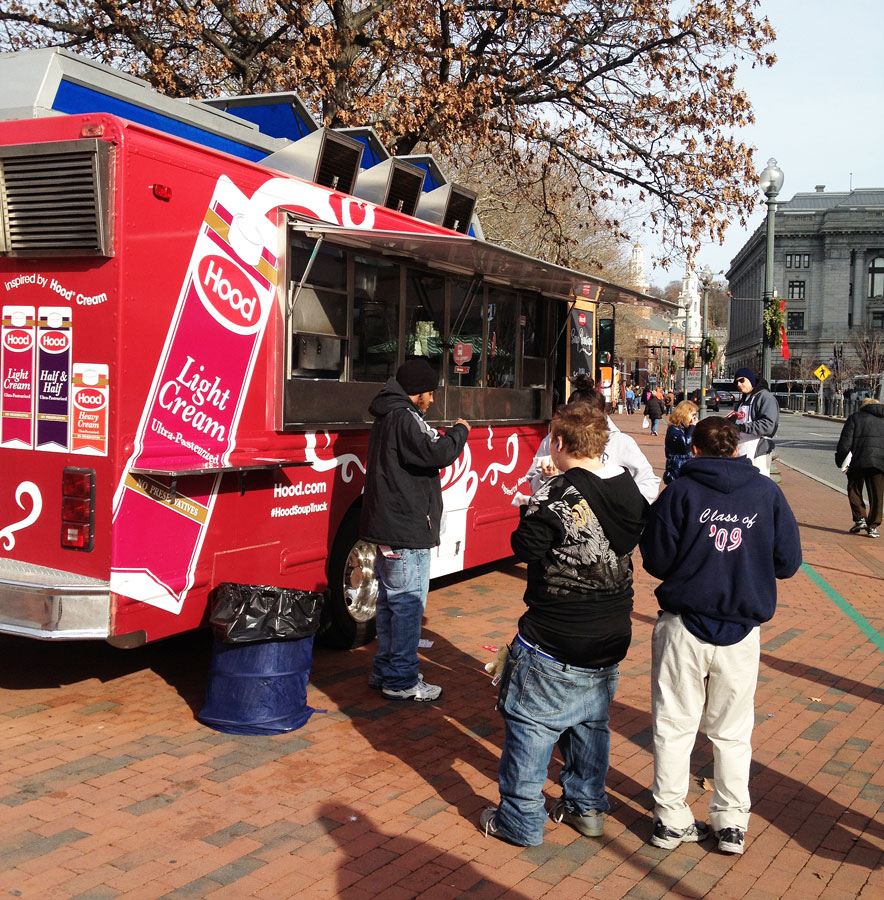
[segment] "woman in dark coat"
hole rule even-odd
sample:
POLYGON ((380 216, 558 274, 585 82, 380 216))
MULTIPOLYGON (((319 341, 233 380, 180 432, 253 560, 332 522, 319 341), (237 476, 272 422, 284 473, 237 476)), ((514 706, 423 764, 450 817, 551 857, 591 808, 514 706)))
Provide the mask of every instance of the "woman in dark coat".
POLYGON ((664 408, 662 398, 662 394, 659 392, 651 392, 646 401, 644 414, 650 419, 651 435, 657 436, 658 432, 658 424, 664 413, 664 408))

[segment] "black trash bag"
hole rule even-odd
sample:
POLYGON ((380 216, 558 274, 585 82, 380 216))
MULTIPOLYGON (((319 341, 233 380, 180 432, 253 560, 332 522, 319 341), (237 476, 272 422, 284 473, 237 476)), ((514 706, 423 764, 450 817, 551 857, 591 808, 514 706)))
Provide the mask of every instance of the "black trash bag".
POLYGON ((313 636, 319 628, 323 597, 320 593, 268 586, 222 583, 217 590, 210 623, 217 637, 225 643, 245 643, 258 641, 299 639, 313 636))

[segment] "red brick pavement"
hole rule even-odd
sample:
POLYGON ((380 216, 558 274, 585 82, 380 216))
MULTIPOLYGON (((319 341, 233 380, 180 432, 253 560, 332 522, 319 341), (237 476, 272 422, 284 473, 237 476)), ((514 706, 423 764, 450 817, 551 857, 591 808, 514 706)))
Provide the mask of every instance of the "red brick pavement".
MULTIPOLYGON (((196 721, 209 664, 206 635, 189 636, 127 653, 96 644, 52 645, 3 638, 0 674, 0 895, 45 900, 155 900, 159 898, 426 898, 721 898, 846 900, 884 897, 884 710, 883 613, 884 543, 843 533, 850 517, 844 496, 785 468, 781 482, 801 525, 807 569, 781 587, 778 614, 763 630, 752 789, 755 803, 745 856, 729 857, 710 845, 685 845, 670 853, 650 847, 649 638, 656 612, 651 579, 638 572, 633 641, 612 712, 613 741, 609 785, 613 806, 603 839, 584 839, 566 826, 549 826, 543 846, 524 850, 485 837, 476 826, 478 811, 495 800, 501 726, 483 664, 492 655, 482 647, 507 642, 522 608, 524 569, 510 561, 433 588, 424 635, 434 642, 421 663, 428 680, 445 685, 443 700, 434 705, 388 703, 365 685, 372 648, 345 654, 316 650, 308 700, 319 712, 299 732, 273 737, 239 737, 216 733, 196 721), (862 619, 837 605, 837 593, 862 619)), ((694 756, 692 801, 698 817, 705 818, 702 778, 712 776, 710 745, 701 735, 694 756)), ((662 469, 662 440, 641 432, 638 416, 618 419, 662 469)), ((556 797, 554 762, 547 792, 556 797)))

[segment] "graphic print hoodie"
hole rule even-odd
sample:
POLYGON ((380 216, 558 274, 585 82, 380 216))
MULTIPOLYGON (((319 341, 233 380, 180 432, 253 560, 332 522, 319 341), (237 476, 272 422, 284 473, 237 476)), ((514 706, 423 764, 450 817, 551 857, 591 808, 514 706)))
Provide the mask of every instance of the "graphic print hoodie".
POLYGON ((619 467, 606 467, 593 473, 576 467, 547 481, 532 498, 525 515, 510 540, 516 558, 528 563, 527 584, 524 600, 528 609, 518 622, 521 635, 561 662, 587 668, 599 668, 613 665, 625 657, 631 639, 632 579, 633 572, 630 554, 637 544, 649 507, 630 475, 619 467))
POLYGON ((698 639, 721 646, 738 643, 756 626, 771 619, 776 609, 776 579, 790 578, 798 569, 802 561, 798 524, 779 486, 759 472, 746 457, 728 458, 698 457, 682 466, 679 478, 666 488, 651 508, 650 518, 639 544, 645 570, 662 581, 655 592, 662 610, 679 614, 686 628, 698 639))

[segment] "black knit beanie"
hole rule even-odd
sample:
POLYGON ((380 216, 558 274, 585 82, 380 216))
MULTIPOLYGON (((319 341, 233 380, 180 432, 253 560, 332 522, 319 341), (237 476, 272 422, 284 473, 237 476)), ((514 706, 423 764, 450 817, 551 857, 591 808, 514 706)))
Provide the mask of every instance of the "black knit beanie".
POLYGON ((735 383, 737 378, 744 377, 747 379, 754 389, 757 380, 754 372, 750 368, 744 367, 738 369, 735 374, 735 383))
POLYGON ((406 393, 411 396, 435 390, 438 384, 438 378, 437 374, 427 361, 421 358, 407 360, 399 367, 396 374, 396 379, 406 393))

